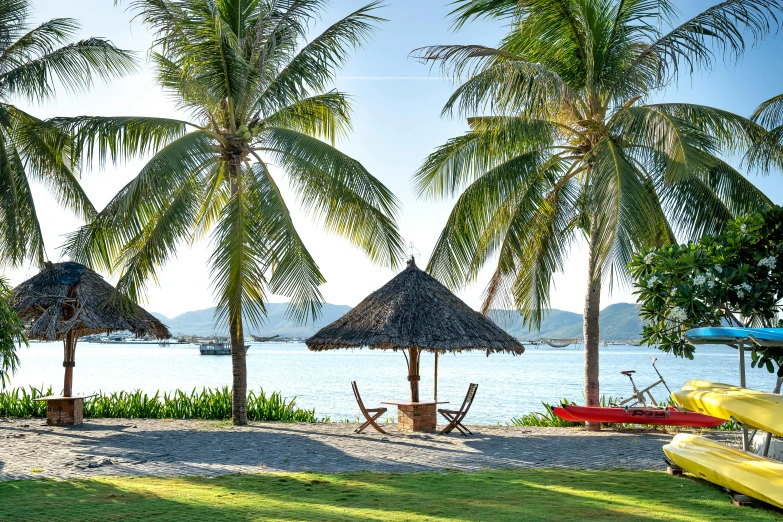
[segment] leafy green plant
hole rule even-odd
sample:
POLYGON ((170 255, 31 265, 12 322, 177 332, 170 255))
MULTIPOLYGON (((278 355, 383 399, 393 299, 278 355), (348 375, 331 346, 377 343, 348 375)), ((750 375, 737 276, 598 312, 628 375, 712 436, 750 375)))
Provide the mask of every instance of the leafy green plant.
MULTIPOLYGON (((189 394, 178 389, 171 394, 156 392, 151 396, 139 390, 129 392, 121 391, 108 394, 101 393, 95 397, 85 400, 84 407, 84 417, 89 418, 151 418, 162 419, 166 418, 185 419, 220 420, 231 419, 232 394, 228 387, 220 388, 204 388, 199 392, 195 387, 189 394)), ((309 422, 328 421, 328 419, 317 419, 314 410, 304 410, 296 407, 295 399, 285 400, 278 391, 268 396, 262 390, 257 393, 252 390, 248 394, 248 419, 256 421, 309 422)), ((18 388, 0 392, 0 417, 46 417, 46 404, 34 399, 53 393, 50 387, 45 393, 40 389, 32 387, 28 389, 18 388)))
POLYGON ((19 362, 17 350, 21 345, 27 346, 27 341, 24 335, 24 326, 11 304, 12 290, 5 279, 0 276, 0 389, 4 388, 18 368, 19 362))
POLYGON ((53 394, 53 390, 50 386, 45 392, 43 388, 39 389, 31 386, 27 388, 15 388, 4 390, 0 390, 0 417, 45 417, 47 408, 46 403, 42 401, 36 401, 35 399, 53 394))
MULTIPOLYGON (((641 250, 628 265, 635 282, 641 316, 644 320, 642 340, 645 344, 656 345, 660 350, 692 359, 696 349, 684 336, 690 328, 723 325, 763 327, 774 327, 783 308, 783 207, 776 206, 732 220, 719 235, 706 235, 698 242, 641 250)), ((764 367, 771 372, 783 362, 783 347, 761 347, 753 345, 752 367, 764 367)))

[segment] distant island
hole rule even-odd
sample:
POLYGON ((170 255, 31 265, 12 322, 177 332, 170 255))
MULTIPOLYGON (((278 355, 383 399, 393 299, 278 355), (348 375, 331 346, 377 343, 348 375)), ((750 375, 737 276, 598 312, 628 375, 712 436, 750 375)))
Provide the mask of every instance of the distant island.
MULTIPOLYGON (((286 338, 307 338, 324 326, 334 321, 350 310, 350 306, 325 303, 320 317, 317 321, 302 325, 286 318, 286 303, 269 303, 267 307, 267 318, 262 328, 255 329, 245 320, 245 335, 278 336, 286 338)), ((553 308, 542 322, 540 330, 536 332, 531 332, 523 326, 517 312, 491 311, 490 316, 503 328, 512 335, 521 339, 548 338, 582 338, 582 315, 553 308)), ((639 319, 637 306, 629 303, 619 303, 603 308, 600 317, 601 340, 630 340, 640 338, 643 322, 639 319)), ((228 333, 223 329, 214 327, 214 307, 201 310, 186 312, 171 318, 158 313, 152 314, 167 325, 172 333, 181 335, 216 336, 224 336, 228 333)))

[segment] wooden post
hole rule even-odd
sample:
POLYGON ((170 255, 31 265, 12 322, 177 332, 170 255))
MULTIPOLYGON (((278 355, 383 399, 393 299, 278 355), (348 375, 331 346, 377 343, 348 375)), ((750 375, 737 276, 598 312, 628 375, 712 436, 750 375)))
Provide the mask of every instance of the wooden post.
POLYGON ((411 402, 419 402, 419 382, 420 378, 419 371, 419 348, 409 348, 409 372, 408 379, 410 383, 411 391, 411 402))
POLYGON ((435 351, 434 364, 434 401, 437 401, 437 396, 438 376, 438 355, 439 355, 437 351, 435 351))
POLYGON ((65 346, 64 351, 65 353, 63 365, 65 366, 65 370, 63 394, 64 397, 72 397, 73 370, 75 363, 75 348, 76 340, 72 330, 66 334, 66 338, 64 342, 65 346))
MULTIPOLYGON (((63 365, 65 369, 63 397, 72 397, 73 370, 75 363, 75 353, 76 337, 73 331, 74 325, 73 324, 66 334, 64 342, 64 354, 63 365)), ((63 309, 63 319, 65 323, 72 320, 77 314, 78 293, 75 286, 72 285, 69 289, 69 296, 71 303, 66 302, 66 305, 63 309)))

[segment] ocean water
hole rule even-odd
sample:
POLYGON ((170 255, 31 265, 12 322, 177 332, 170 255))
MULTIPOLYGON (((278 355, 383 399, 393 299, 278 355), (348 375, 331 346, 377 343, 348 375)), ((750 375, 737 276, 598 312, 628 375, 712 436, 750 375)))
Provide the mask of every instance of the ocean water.
MULTIPOLYGON (((329 416, 332 420, 353 419, 360 415, 349 382, 356 379, 366 407, 378 407, 383 400, 407 400, 409 396, 406 364, 402 353, 363 349, 310 352, 303 343, 264 343, 251 345, 247 355, 248 388, 282 392, 283 397, 296 397, 297 406, 314 409, 319 417, 329 416)), ((439 361, 438 397, 456 407, 461 403, 469 383, 479 383, 479 389, 469 417, 470 423, 503 424, 519 414, 543 410, 542 402, 556 403, 563 398, 582 402, 583 374, 583 352, 580 346, 557 349, 546 346, 529 346, 521 356, 472 353, 441 355, 439 361)), ((231 385, 231 356, 201 356, 196 345, 177 345, 166 347, 151 345, 78 343, 76 351, 76 365, 74 373, 74 392, 78 394, 141 389, 148 392, 231 385)), ((631 389, 628 378, 618 373, 623 370, 636 370, 635 380, 640 389, 657 380, 649 357, 658 357, 657 367, 673 391, 689 379, 702 379, 735 384, 739 383, 737 350, 724 346, 698 346, 695 360, 676 358, 649 347, 601 346, 600 367, 601 392, 611 397, 630 396, 631 389)), ((63 387, 62 343, 34 343, 20 350, 21 365, 10 386, 53 386, 56 393, 63 387)), ((748 387, 771 392, 776 377, 763 369, 750 368, 750 353, 746 357, 748 387)), ((423 354, 421 363, 420 399, 431 399, 433 391, 433 354, 423 354)), ((660 385, 654 395, 661 399, 669 395, 660 385)), ((397 413, 391 408, 386 415, 394 418, 397 413)))

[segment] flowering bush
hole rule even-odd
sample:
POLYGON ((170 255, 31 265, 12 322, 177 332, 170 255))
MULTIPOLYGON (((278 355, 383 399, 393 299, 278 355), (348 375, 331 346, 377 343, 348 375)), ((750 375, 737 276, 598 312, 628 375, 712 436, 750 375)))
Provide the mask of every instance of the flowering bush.
MULTIPOLYGON (((720 235, 705 236, 697 243, 659 247, 641 252, 635 256, 628 267, 635 282, 641 316, 645 323, 642 337, 645 344, 658 345, 659 349, 692 359, 695 349, 684 337, 685 330, 696 327, 728 325, 762 327, 783 326, 779 318, 783 305, 783 207, 774 207, 731 221, 720 235)), ((752 354, 752 366, 764 366, 770 371, 774 371, 774 365, 783 363, 783 348, 757 348, 752 354)))

